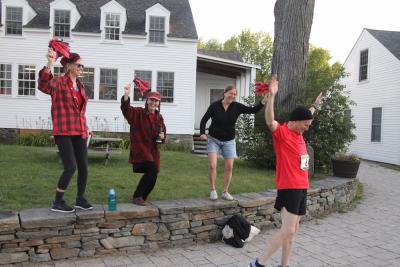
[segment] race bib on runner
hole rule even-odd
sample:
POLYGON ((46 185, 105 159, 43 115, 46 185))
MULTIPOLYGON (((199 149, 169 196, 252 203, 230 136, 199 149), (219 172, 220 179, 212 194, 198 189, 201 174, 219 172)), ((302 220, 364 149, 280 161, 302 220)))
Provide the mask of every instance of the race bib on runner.
POLYGON ((309 169, 309 155, 307 154, 305 155, 301 155, 300 169, 305 171, 309 169))

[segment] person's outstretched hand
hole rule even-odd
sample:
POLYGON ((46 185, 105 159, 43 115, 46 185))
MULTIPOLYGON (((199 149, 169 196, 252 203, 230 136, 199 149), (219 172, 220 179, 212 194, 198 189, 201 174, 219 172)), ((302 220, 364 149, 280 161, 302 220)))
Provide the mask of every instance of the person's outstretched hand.
POLYGON ((320 92, 320 93, 315 100, 313 105, 316 109, 317 108, 321 105, 322 102, 323 92, 320 92))
POLYGON ((124 95, 129 96, 131 88, 131 86, 132 85, 128 84, 124 86, 124 95))
POLYGON ((49 69, 53 66, 56 59, 56 53, 53 49, 49 47, 46 56, 48 62, 47 63, 47 68, 49 69))
POLYGON ((123 95, 124 101, 127 101, 130 93, 131 87, 131 86, 132 85, 128 84, 124 86, 124 97, 123 95))
POLYGON ((279 83, 278 78, 276 74, 273 74, 271 80, 269 90, 270 90, 270 94, 273 96, 275 96, 276 95, 278 91, 278 87, 279 83))
POLYGON ((208 140, 208 138, 206 134, 202 134, 202 136, 201 134, 199 138, 202 140, 208 140))

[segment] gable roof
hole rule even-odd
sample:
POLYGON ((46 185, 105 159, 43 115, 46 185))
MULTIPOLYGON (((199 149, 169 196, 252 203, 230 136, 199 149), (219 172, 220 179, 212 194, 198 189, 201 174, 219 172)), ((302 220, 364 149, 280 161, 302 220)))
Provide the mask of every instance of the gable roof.
MULTIPOLYGON (((145 10, 158 3, 163 6, 171 12, 170 17, 170 30, 169 37, 196 39, 198 38, 190 5, 188 0, 114 0, 126 9, 127 17, 126 29, 123 33, 127 34, 146 35, 145 28, 145 10)), ((101 7, 112 0, 68 0, 76 5, 81 17, 74 29, 71 30, 74 32, 79 32, 100 33, 100 27, 101 7)), ((34 28, 49 29, 50 3, 55 0, 27 0, 29 4, 38 14, 24 27, 29 28, 34 28)), ((0 17, 1 20, 1 12, 0 17)))
POLYGON ((396 58, 400 60, 400 32, 396 31, 387 31, 381 30, 365 29, 375 38, 393 54, 396 58))
POLYGON ((224 59, 240 62, 244 62, 239 52, 235 51, 223 51, 209 50, 199 49, 198 52, 198 54, 200 54, 214 57, 224 59))

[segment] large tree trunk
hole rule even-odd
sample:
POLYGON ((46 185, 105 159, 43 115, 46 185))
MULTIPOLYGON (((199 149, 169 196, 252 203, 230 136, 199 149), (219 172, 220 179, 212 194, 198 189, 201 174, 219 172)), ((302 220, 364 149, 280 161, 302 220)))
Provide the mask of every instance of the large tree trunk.
POLYGON ((289 112, 294 109, 299 99, 303 96, 306 78, 307 61, 309 46, 309 40, 313 18, 315 0, 276 0, 274 11, 275 19, 275 27, 272 64, 270 73, 278 75, 279 85, 279 91, 277 95, 277 105, 278 117, 281 112, 289 112))

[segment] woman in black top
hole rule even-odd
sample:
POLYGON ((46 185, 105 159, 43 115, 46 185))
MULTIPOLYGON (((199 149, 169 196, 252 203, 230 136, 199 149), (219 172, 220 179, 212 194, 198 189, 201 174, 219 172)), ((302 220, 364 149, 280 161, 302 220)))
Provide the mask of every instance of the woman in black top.
POLYGON ((263 108, 264 99, 254 107, 249 107, 240 103, 235 102, 237 91, 234 86, 228 86, 224 91, 223 98, 211 104, 200 122, 200 138, 207 141, 207 148, 209 163, 209 176, 211 188, 210 197, 211 200, 216 200, 218 197, 215 187, 217 160, 218 154, 222 154, 225 162, 224 173, 222 198, 226 200, 233 200, 233 198, 228 191, 230 182, 232 177, 233 163, 236 156, 235 131, 235 124, 240 114, 254 114, 263 108), (205 127, 207 122, 210 118, 212 119, 208 135, 205 134, 205 127))

